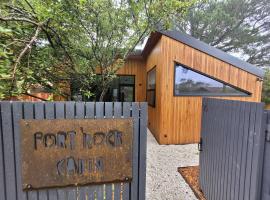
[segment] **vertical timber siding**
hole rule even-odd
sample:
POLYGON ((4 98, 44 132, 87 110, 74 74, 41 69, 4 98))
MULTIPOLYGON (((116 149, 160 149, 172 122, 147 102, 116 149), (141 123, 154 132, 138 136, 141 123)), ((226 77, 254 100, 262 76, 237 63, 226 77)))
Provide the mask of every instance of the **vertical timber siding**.
POLYGON ((148 72, 155 67, 156 67, 156 98, 155 107, 148 106, 148 116, 149 120, 148 123, 148 127, 158 141, 160 142, 161 121, 162 109, 162 103, 163 105, 162 99, 164 92, 162 89, 164 74, 162 74, 162 68, 161 45, 161 41, 159 41, 152 50, 148 57, 146 61, 146 72, 148 72))
POLYGON ((159 119, 152 118, 150 108, 149 111, 149 123, 156 123, 152 121, 155 120, 159 125, 159 129, 156 137, 161 144, 181 144, 194 143, 199 142, 201 125, 201 115, 202 97, 197 97, 187 96, 183 97, 179 96, 173 96, 174 82, 174 63, 177 62, 181 63, 232 85, 252 93, 251 97, 215 97, 224 99, 245 101, 260 102, 261 98, 262 82, 257 79, 257 77, 249 73, 197 50, 180 42, 163 35, 156 46, 153 49, 147 61, 147 69, 154 64, 149 65, 149 60, 154 60, 158 67, 157 74, 159 78, 157 81, 159 85, 157 93, 161 94, 161 97, 157 97, 157 101, 162 103, 158 109, 159 119), (159 55, 157 59, 152 56, 156 50, 159 46, 159 55))
POLYGON ((145 200, 146 147, 147 110, 147 104, 134 102, 130 103, 110 102, 46 102, 4 102, 0 102, 0 186, 0 200, 73 200, 77 199, 118 200, 145 200), (93 185, 81 187, 72 187, 49 189, 36 190, 27 192, 22 191, 20 156, 20 136, 19 121, 22 119, 66 119, 97 118, 125 118, 132 117, 134 121, 133 150, 133 180, 129 183, 116 183, 97 185, 93 185))
MULTIPOLYGON (((135 76, 135 101, 138 102, 145 102, 146 100, 146 74, 145 61, 140 59, 127 59, 125 62, 124 66, 117 71, 116 74, 119 75, 131 75, 135 76)), ((95 73, 99 74, 100 72, 100 68, 97 67, 95 73)))
POLYGON ((118 75, 135 75, 135 101, 139 102, 143 102, 146 101, 146 75, 145 62, 142 60, 130 59, 126 61, 124 67, 120 68, 117 72, 118 75))
POLYGON ((148 126, 155 137, 160 144, 182 144, 195 143, 199 142, 201 126, 202 104, 202 97, 188 96, 173 96, 174 84, 174 66, 175 62, 181 63, 210 76, 251 93, 251 97, 214 97, 220 99, 260 102, 261 98, 262 83, 259 78, 252 74, 200 51, 166 36, 162 35, 144 60, 134 59, 130 59, 126 60, 125 66, 117 72, 120 75, 135 75, 135 101, 146 101, 147 72, 156 66, 156 107, 148 106, 148 115, 149 119, 148 126))

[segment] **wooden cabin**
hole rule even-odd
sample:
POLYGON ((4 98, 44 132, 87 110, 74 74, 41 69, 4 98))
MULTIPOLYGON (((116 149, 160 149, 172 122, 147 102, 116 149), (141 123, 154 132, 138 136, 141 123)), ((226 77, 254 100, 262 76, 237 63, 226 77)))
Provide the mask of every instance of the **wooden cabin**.
POLYGON ((259 102, 261 99, 262 81, 265 72, 259 68, 232 56, 206 44, 188 35, 175 31, 153 32, 145 45, 143 52, 135 52, 129 56, 124 67, 118 71, 118 77, 111 87, 108 92, 108 101, 148 101, 148 127, 160 144, 182 144, 195 143, 199 142, 201 125, 202 101, 202 97, 210 97, 235 100, 259 102))

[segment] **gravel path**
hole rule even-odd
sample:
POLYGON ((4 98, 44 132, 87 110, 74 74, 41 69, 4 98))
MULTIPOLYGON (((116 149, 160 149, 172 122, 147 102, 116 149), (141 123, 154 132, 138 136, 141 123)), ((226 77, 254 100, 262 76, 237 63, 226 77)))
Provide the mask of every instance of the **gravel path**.
POLYGON ((191 190, 182 177, 177 171, 177 167, 186 166, 198 165, 199 161, 199 156, 196 144, 182 145, 158 145, 155 139, 148 130, 147 137, 147 164, 146 187, 146 200, 195 200, 197 199, 191 190))

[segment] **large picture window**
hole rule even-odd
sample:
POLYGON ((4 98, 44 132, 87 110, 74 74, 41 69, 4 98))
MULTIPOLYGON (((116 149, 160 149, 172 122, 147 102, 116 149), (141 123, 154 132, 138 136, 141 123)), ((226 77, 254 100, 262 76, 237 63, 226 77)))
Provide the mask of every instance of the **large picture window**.
POLYGON ((151 107, 155 107, 156 93, 156 67, 152 68, 148 73, 147 71, 147 99, 148 105, 153 106, 151 107))
POLYGON ((250 93, 241 89, 235 87, 226 83, 219 81, 204 74, 195 71, 183 65, 176 63, 175 66, 174 89, 174 95, 177 96, 248 96, 251 94, 250 93))

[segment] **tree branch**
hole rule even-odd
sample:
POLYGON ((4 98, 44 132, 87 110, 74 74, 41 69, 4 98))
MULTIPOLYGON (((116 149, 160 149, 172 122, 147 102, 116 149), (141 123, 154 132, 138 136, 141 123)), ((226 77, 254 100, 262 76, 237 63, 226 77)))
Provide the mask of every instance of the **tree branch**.
POLYGON ((21 58, 22 58, 27 51, 31 48, 33 44, 36 40, 41 30, 41 25, 38 25, 38 26, 33 37, 32 37, 30 41, 21 52, 17 58, 14 65, 13 69, 12 78, 14 83, 14 81, 15 77, 17 68, 19 63, 20 63, 21 58))
POLYGON ((36 13, 32 5, 26 0, 24 0, 30 8, 35 15, 36 13))
POLYGON ((229 28, 215 41, 210 44, 213 46, 214 46, 222 42, 226 37, 227 36, 229 35, 241 25, 244 21, 244 19, 240 20, 234 27, 230 28, 229 28))
POLYGON ((19 21, 23 22, 27 22, 34 25, 39 26, 40 26, 40 24, 34 21, 27 18, 12 17, 1 17, 0 15, 0 21, 15 21, 19 22, 19 21))
POLYGON ((36 98, 43 101, 48 101, 48 100, 37 96, 29 93, 27 92, 23 93, 22 94, 32 97, 36 98))

